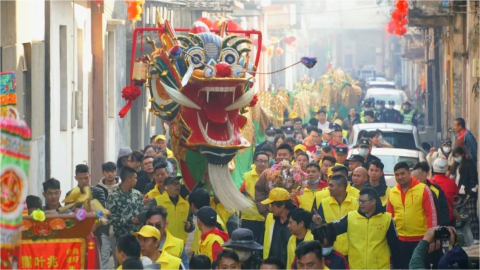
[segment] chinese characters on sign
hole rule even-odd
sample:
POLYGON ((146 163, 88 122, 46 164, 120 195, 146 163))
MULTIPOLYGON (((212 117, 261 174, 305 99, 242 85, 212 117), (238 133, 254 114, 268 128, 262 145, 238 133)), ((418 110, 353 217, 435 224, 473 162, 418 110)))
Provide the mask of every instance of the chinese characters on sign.
POLYGON ((19 269, 84 269, 86 243, 84 239, 56 239, 58 240, 40 241, 35 241, 35 242, 28 240, 23 241, 20 250, 20 261, 19 269))

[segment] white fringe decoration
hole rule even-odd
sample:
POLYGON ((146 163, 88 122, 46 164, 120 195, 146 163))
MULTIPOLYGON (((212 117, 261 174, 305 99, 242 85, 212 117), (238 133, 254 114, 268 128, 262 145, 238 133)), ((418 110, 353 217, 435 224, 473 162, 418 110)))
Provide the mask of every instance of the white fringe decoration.
POLYGON ((210 183, 211 183, 214 190, 215 194, 220 201, 225 207, 226 209, 238 211, 245 210, 250 208, 254 206, 237 188, 234 183, 227 165, 216 165, 208 163, 208 171, 210 183))

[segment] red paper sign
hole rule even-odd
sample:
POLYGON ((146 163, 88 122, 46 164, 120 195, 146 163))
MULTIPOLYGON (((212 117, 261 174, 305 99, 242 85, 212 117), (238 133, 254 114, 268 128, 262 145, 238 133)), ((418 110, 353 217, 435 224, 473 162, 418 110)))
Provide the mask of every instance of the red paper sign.
POLYGON ((19 269, 84 269, 85 263, 86 244, 85 239, 80 239, 64 239, 42 240, 35 241, 27 240, 23 240, 20 248, 19 269))

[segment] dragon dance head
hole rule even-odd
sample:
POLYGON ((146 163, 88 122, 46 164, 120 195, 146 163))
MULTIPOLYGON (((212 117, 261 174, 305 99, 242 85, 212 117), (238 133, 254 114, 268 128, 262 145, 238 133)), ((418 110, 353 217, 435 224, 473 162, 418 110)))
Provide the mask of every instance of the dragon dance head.
POLYGON ((152 97, 151 102, 156 114, 168 123, 176 122, 181 124, 181 128, 172 129, 171 135, 179 139, 182 146, 200 152, 206 159, 209 164, 225 165, 234 157, 238 150, 249 147, 250 143, 240 135, 248 120, 241 114, 241 110, 249 105, 255 94, 252 88, 254 77, 248 73, 253 65, 249 65, 250 39, 233 35, 226 35, 226 25, 223 25, 217 33, 211 32, 206 25, 197 21, 187 35, 177 35, 166 20, 164 26, 165 32, 159 34, 162 46, 154 51, 151 56, 149 72, 150 76, 149 84, 152 97))

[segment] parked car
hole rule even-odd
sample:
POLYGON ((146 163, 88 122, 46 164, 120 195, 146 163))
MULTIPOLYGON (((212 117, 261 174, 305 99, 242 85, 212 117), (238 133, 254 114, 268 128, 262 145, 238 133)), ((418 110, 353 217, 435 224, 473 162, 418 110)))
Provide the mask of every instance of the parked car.
POLYGON ((375 101, 379 100, 383 100, 388 106, 388 102, 392 100, 396 103, 394 107, 396 110, 400 110, 403 103, 409 100, 407 96, 403 90, 399 90, 384 88, 371 88, 366 91, 365 99, 372 98, 376 99, 375 100, 375 101))
MULTIPOLYGON (((394 166, 399 162, 406 162, 411 168, 416 162, 426 161, 426 157, 424 151, 414 150, 410 150, 395 148, 372 148, 372 155, 378 157, 384 165, 384 174, 387 186, 392 187, 397 184, 394 175, 394 166)), ((350 151, 350 155, 354 154, 358 154, 358 150, 355 148, 350 151)))
POLYGON ((410 150, 419 150, 428 153, 431 147, 428 143, 422 143, 418 131, 416 127, 412 125, 397 124, 389 123, 365 123, 363 124, 357 124, 352 127, 352 131, 348 139, 349 148, 355 148, 356 145, 359 138, 358 134, 363 130, 370 131, 381 130, 384 134, 383 139, 390 144, 395 148, 398 148, 410 150))
POLYGON ((368 83, 368 87, 369 89, 376 88, 392 89, 396 89, 395 83, 391 81, 383 81, 377 80, 375 81, 371 81, 368 83))

